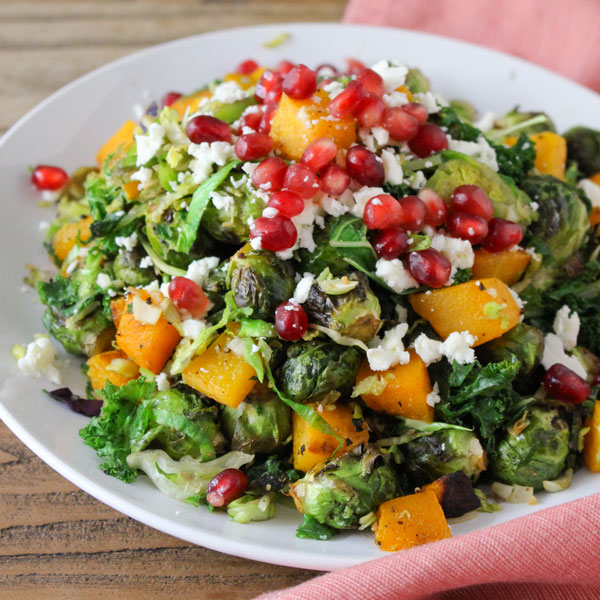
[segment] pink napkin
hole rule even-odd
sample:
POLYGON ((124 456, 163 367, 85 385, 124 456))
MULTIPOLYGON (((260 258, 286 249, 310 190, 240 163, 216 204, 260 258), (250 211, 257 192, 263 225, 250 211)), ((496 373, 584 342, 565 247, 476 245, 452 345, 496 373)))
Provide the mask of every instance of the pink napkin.
POLYGON ((465 535, 391 554, 358 566, 318 577, 296 587, 260 596, 260 600, 529 600, 591 600, 600 598, 600 493, 565 505, 539 511, 529 516, 465 535))
POLYGON ((344 22, 402 27, 408 29, 425 31, 476 43, 520 56, 596 90, 600 92, 600 1, 592 0, 350 0, 345 16, 344 22))

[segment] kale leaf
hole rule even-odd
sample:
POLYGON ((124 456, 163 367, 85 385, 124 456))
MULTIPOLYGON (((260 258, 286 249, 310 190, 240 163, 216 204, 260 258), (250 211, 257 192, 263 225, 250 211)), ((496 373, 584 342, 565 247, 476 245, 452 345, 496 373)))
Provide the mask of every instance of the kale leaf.
POLYGON ((287 489, 288 484, 293 483, 302 477, 302 473, 283 461, 280 456, 271 455, 263 461, 252 465, 246 472, 250 480, 249 491, 254 494, 263 494, 267 492, 277 492, 287 489))
POLYGON ((324 541, 332 538, 337 532, 337 530, 327 525, 319 523, 317 520, 312 517, 305 515, 303 523, 298 526, 296 533, 296 537, 303 539, 311 539, 324 541))

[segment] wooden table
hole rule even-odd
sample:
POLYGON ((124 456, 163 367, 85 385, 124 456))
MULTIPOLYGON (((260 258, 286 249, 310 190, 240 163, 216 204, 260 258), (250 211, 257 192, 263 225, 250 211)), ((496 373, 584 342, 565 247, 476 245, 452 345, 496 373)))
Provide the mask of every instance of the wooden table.
MULTIPOLYGON (((170 597, 239 600, 302 582, 314 576, 314 572, 269 565, 233 557, 188 544, 154 530, 112 510, 76 488, 40 461, 0 422, 0 600, 104 599, 113 595, 123 600, 136 599, 149 600, 170 597)), ((15 2, 0 0, 0 134, 48 94, 93 68, 143 47, 199 32, 243 25, 291 21, 337 21, 342 15, 346 0, 228 0, 132 1, 22 0, 15 2)))

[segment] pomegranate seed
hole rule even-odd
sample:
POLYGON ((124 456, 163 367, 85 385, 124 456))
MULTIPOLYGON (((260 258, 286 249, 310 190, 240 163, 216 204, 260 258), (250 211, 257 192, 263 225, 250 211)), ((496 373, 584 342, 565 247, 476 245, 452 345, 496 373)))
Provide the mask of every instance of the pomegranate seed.
POLYGON ((410 244, 408 235, 402 228, 394 228, 392 229, 385 229, 378 232, 374 239, 373 246, 376 253, 379 257, 389 260, 397 258, 408 249, 410 244))
POLYGON ((478 216, 462 212, 457 212, 451 214, 446 223, 447 229, 451 236, 467 240, 473 244, 477 244, 483 240, 488 234, 488 226, 485 220, 478 216))
POLYGON ((399 107, 404 111, 414 117, 419 123, 419 125, 423 125, 427 120, 428 116, 428 112, 426 108, 423 104, 411 102, 399 107))
POLYGON ((451 201, 451 210, 458 212, 464 212, 481 217, 487 222, 493 217, 493 206, 489 198, 481 187, 474 185, 460 185, 453 191, 451 201))
POLYGON ((245 492, 249 484, 249 477, 239 469, 229 468, 217 474, 209 483, 207 489, 206 499, 209 504, 215 507, 225 507, 233 501, 241 497, 245 492))
POLYGON ((434 227, 442 225, 445 222, 448 215, 448 208, 443 198, 432 189, 430 188, 424 188, 418 192, 418 196, 424 204, 426 212, 425 221, 426 224, 434 227))
POLYGON ((284 179, 287 168, 287 165, 284 160, 278 157, 267 157, 255 168, 252 174, 251 179, 254 186, 261 189, 271 191, 277 191, 283 188, 284 179))
POLYGON ((380 194, 370 199, 365 206, 363 215, 363 219, 368 229, 388 229, 396 227, 400 224, 402 217, 402 210, 398 201, 392 196, 388 194, 380 194))
POLYGON ((346 73, 349 75, 356 75, 366 69, 365 64, 360 61, 356 59, 352 58, 346 58, 345 60, 347 65, 347 69, 346 73))
POLYGON ((304 64, 300 64, 295 66, 288 72, 283 81, 283 90, 286 95, 294 99, 306 99, 313 95, 317 88, 317 77, 315 72, 304 64))
POLYGON ((300 305, 290 302, 284 302, 278 306, 275 312, 275 324, 278 335, 283 339, 289 341, 297 341, 302 338, 307 329, 308 323, 308 318, 305 311, 300 305))
POLYGON ((346 168, 349 175, 362 185, 373 187, 380 187, 385 182, 385 174, 383 164, 380 158, 363 146, 355 145, 349 148, 346 155, 346 168))
POLYGON ((294 63, 291 62, 287 60, 282 60, 279 64, 277 68, 277 71, 284 75, 287 75, 291 70, 294 66, 294 63))
POLYGON ((231 128, 227 123, 209 115, 202 115, 191 118, 186 127, 186 133, 191 142, 198 144, 205 142, 209 142, 221 141, 230 142, 232 133, 231 128))
POLYGON ((410 195, 402 198, 399 201, 402 213, 401 219, 398 225, 411 232, 417 232, 421 230, 425 224, 426 214, 426 209, 425 205, 419 197, 410 195))
POLYGON ((370 69, 366 69, 357 74, 356 80, 370 93, 381 98, 385 92, 385 88, 383 80, 379 74, 370 69))
POLYGON ((172 92, 168 92, 162 97, 161 101, 161 105, 164 107, 167 106, 171 106, 175 101, 182 97, 182 94, 177 92, 171 91, 172 92))
POLYGON ((256 111, 248 112, 242 115, 240 119, 240 132, 244 127, 248 127, 256 131, 259 130, 260 125, 264 114, 262 110, 256 111))
POLYGON ((255 96, 258 101, 267 104, 277 103, 281 96, 282 92, 283 74, 268 70, 262 74, 262 75, 255 87, 255 96))
POLYGON ((54 191, 59 190, 65 186, 69 178, 65 170, 59 167, 44 165, 38 165, 33 169, 31 176, 31 181, 36 188, 40 190, 49 190, 54 191))
POLYGON ((282 215, 277 215, 271 218, 261 217, 256 220, 251 227, 250 236, 253 239, 261 237, 261 247, 267 250, 276 251, 281 251, 290 248, 295 244, 297 237, 297 231, 295 226, 291 220, 287 217, 282 215))
POLYGON ((340 76, 340 72, 338 70, 333 64, 323 63, 318 66, 315 70, 318 77, 324 77, 322 71, 325 71, 326 75, 325 76, 329 79, 337 78, 340 76))
POLYGON ((551 366, 544 376, 543 383, 544 387, 548 393, 553 397, 568 403, 577 404, 583 403, 591 394, 591 387, 584 379, 567 367, 558 363, 551 366))
POLYGON ((482 243, 483 248, 491 252, 498 252, 520 243, 523 237, 523 232, 521 226, 511 221, 500 218, 492 218, 488 224, 488 234, 482 243))
POLYGON ((201 318, 207 311, 210 305, 210 302, 201 287, 197 285, 194 281, 185 277, 175 277, 170 282, 168 288, 168 293, 170 298, 175 306, 181 314, 186 314, 193 318, 201 318))
POLYGON ((322 191, 331 196, 341 196, 350 184, 350 176, 341 168, 334 164, 330 164, 322 171, 320 179, 320 186, 322 191))
POLYGON ((448 259, 435 249, 431 248, 425 250, 414 252, 410 252, 408 256, 408 268, 415 281, 433 288, 439 288, 446 284, 450 276, 451 270, 451 264, 448 259))
POLYGON ((432 123, 424 123, 419 129, 415 137, 409 141, 409 146, 412 153, 421 158, 427 157, 434 153, 444 150, 448 148, 448 141, 445 133, 440 127, 432 123))
POLYGON ((330 102, 328 109, 331 115, 338 119, 348 118, 357 112, 362 102, 368 98, 368 94, 361 84, 353 80, 348 83, 347 87, 330 102))
POLYGON ((235 142, 234 149, 236 156, 241 160, 247 161, 261 158, 271 151, 273 147, 273 139, 266 134, 260 133, 251 133, 240 136, 235 142))
POLYGON ((253 73, 253 72, 260 67, 256 61, 252 59, 248 59, 239 64, 235 71, 236 73, 245 75, 253 73))
POLYGON ((268 134, 271 129, 271 124, 276 111, 278 106, 277 104, 267 104, 269 105, 264 105, 265 107, 264 113, 261 119, 258 129, 260 133, 268 134))
POLYGON ((400 141, 408 141, 413 139, 416 135, 419 129, 419 123, 416 118, 406 112, 400 107, 393 107, 386 110, 383 127, 389 132, 393 140, 400 141))
POLYGON ((315 174, 308 166, 299 163, 290 165, 286 172, 284 180, 284 188, 296 193, 302 198, 307 199, 312 198, 318 192, 320 187, 318 178, 315 174))
POLYGON ((319 171, 329 164, 336 156, 338 148, 334 142, 329 137, 324 137, 313 141, 307 146, 302 155, 301 162, 306 165, 315 172, 319 171))
POLYGON ((386 110, 386 106, 382 99, 372 94, 361 103, 356 113, 356 117, 359 124, 362 127, 372 128, 380 125, 384 119, 386 110))
POLYGON ((304 200, 297 194, 287 190, 278 191, 271 194, 268 204, 268 206, 276 209, 280 214, 291 218, 302 213, 305 207, 304 200))

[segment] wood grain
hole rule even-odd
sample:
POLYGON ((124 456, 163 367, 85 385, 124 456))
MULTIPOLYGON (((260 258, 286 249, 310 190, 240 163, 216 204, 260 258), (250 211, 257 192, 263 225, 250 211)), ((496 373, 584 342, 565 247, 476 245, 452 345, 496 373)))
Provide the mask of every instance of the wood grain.
MULTIPOLYGON (((28 450, 0 422, 0 600, 97 600, 114 596, 122 600, 153 600, 169 596, 213 600, 243 600, 271 590, 298 584, 314 576, 314 572, 274 566, 233 557, 188 544, 136 522, 103 505, 59 476, 28 450)), ((136 1, 22 0, 15 2, 0 0, 0 134, 50 93, 93 68, 144 47, 199 32, 260 23, 303 21, 335 21, 341 18, 346 0, 222 0, 136 1)))

